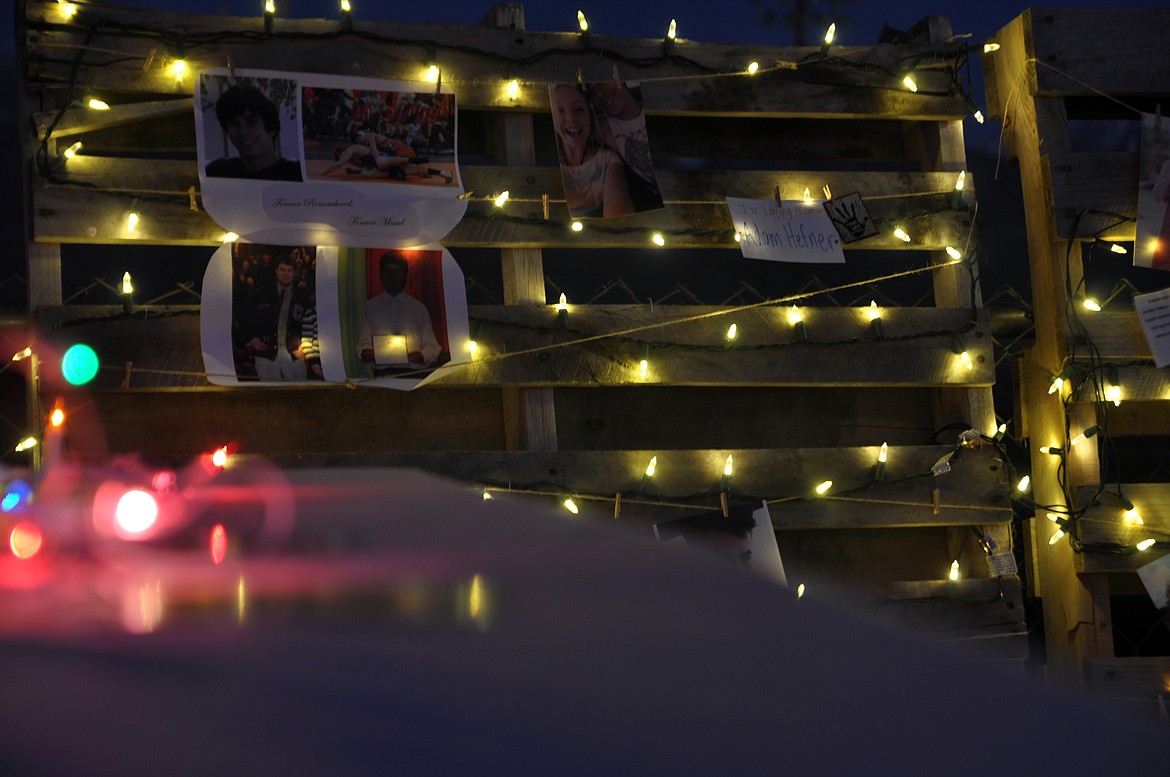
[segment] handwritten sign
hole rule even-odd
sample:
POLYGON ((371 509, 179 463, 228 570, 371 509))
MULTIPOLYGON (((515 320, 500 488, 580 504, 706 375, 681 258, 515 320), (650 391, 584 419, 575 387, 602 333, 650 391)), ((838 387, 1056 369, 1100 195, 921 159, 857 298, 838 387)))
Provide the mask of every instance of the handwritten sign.
POLYGON ((735 229, 740 236, 739 242, 742 255, 747 258, 800 263, 844 263, 845 259, 837 229, 825 211, 821 202, 783 202, 727 197, 727 201, 735 229))
POLYGON ((1135 296, 1133 300, 1143 331, 1157 367, 1163 367, 1170 364, 1170 288, 1161 291, 1135 296))

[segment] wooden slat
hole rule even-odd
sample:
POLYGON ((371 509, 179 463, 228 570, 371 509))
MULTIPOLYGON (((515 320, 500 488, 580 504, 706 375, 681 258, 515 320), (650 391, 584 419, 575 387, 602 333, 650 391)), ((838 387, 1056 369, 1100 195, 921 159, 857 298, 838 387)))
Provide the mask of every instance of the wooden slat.
MULTIPOLYGON (((1123 515, 1126 508, 1114 493, 1101 494, 1079 521, 1081 541, 1087 545, 1100 544, 1131 546, 1146 538, 1153 538, 1162 542, 1170 541, 1170 483, 1141 484, 1121 484, 1121 491, 1141 514, 1144 524, 1140 526, 1125 521, 1123 515)), ((1166 550, 1153 549, 1143 552, 1132 552, 1119 554, 1088 551, 1079 555, 1081 572, 1089 573, 1133 571, 1165 554, 1166 550)), ((1077 505, 1089 504, 1097 488, 1086 486, 1077 490, 1077 505)), ((1116 484, 1107 486, 1110 491, 1116 492, 1116 484)))
MULTIPOLYGON (((976 328, 961 335, 975 366, 968 371, 953 351, 950 332, 962 329, 970 319, 970 311, 923 309, 889 309, 883 317, 886 339, 873 342, 863 309, 807 308, 805 320, 810 342, 800 343, 782 308, 762 308, 722 315, 728 308, 684 306, 594 306, 576 308, 569 314, 570 329, 558 330, 553 306, 471 306, 469 315, 479 328, 480 359, 432 382, 438 387, 655 385, 722 386, 981 386, 993 383, 993 362, 985 312, 979 312, 976 328), (649 375, 643 381, 637 368, 643 352, 638 342, 652 342, 649 375), (725 345, 726 328, 733 319, 740 330, 734 349, 725 345), (831 345, 837 338, 866 340, 831 345), (945 334, 915 337, 932 331, 945 334)), ((173 369, 177 359, 190 366, 200 353, 198 323, 194 317, 148 318, 144 307, 141 316, 69 326, 69 337, 87 337, 100 354, 118 353, 117 363, 134 358, 139 369, 173 369)), ((119 308, 69 306, 41 311, 44 322, 117 315, 119 308)), ((118 385, 121 372, 99 376, 97 386, 118 385)))
POLYGON ((1115 701, 1130 711, 1150 720, 1165 721, 1170 712, 1170 657, 1093 658, 1085 663, 1090 688, 1096 695, 1115 701))
MULTIPOLYGON (((1101 359, 1111 361, 1148 360, 1153 358, 1137 314, 1133 311, 1116 312, 1111 309, 1097 313, 1090 313, 1083 310, 1078 311, 1078 320, 1101 359)), ((1079 349, 1079 353, 1084 353, 1084 349, 1079 349)), ((1125 304, 1119 300, 1118 304, 1125 304)))
POLYGON ((1036 69, 1038 92, 1045 95, 1122 96, 1170 92, 1170 54, 1161 33, 1170 25, 1170 9, 1098 9, 1034 8, 1024 12, 1030 21, 1033 54, 1039 64, 1036 69))
POLYGON ((41 113, 34 115, 37 138, 57 138, 96 132, 115 127, 121 129, 130 124, 183 114, 193 120, 193 100, 188 98, 114 105, 107 111, 79 108, 67 110, 59 115, 52 113, 41 113))
MULTIPOLYGON (((623 492, 621 513, 627 517, 677 514, 679 503, 718 510, 724 462, 731 453, 735 470, 729 487, 736 499, 785 498, 769 507, 776 530, 847 528, 871 529, 914 526, 975 526, 1010 521, 1010 511, 1000 477, 1002 473, 992 450, 965 449, 950 472, 938 478, 897 479, 927 471, 950 446, 915 446, 890 449, 885 481, 851 495, 804 500, 818 482, 833 478, 835 492, 870 484, 878 447, 756 450, 693 450, 554 452, 478 452, 383 454, 361 460, 387 466, 407 466, 493 488, 549 493, 550 497, 601 495, 601 500, 579 499, 585 515, 613 514, 612 494, 623 492), (651 456, 658 457, 656 476, 642 491, 642 475, 651 456), (939 512, 933 510, 933 489, 940 489, 939 512)), ((343 454, 314 460, 311 465, 341 464, 354 459, 343 454)))
MULTIPOLYGON (((703 204, 673 204, 654 214, 652 223, 643 215, 607 220, 578 234, 568 230, 560 173, 556 168, 463 166, 464 187, 482 197, 507 189, 514 199, 503 214, 488 201, 472 202, 464 219, 442 242, 449 246, 518 247, 647 247, 651 227, 667 235, 671 247, 735 247, 733 224, 723 198, 712 198, 711 191, 746 197, 771 198, 777 185, 786 199, 799 199, 806 187, 816 191, 826 182, 837 192, 857 191, 869 199, 870 216, 885 227, 883 234, 846 246, 850 250, 940 249, 948 245, 963 245, 969 230, 974 194, 968 186, 960 211, 952 208, 951 195, 955 177, 953 173, 857 173, 808 171, 660 172, 660 184, 668 203, 690 202, 703 204), (541 219, 541 194, 548 194, 554 203, 550 223, 541 219), (891 235, 894 225, 901 225, 915 238, 909 246, 891 235)), ((222 241, 223 230, 213 225, 204 213, 190 211, 186 190, 199 184, 196 166, 188 162, 80 156, 68 162, 67 177, 86 188, 56 185, 36 186, 33 197, 39 210, 35 238, 41 242, 90 243, 143 242, 174 245, 213 245, 222 241), (125 229, 126 212, 135 196, 171 191, 172 202, 141 201, 142 221, 132 237, 125 229)))
MULTIPOLYGON (((612 65, 637 60, 654 62, 653 78, 691 76, 644 83, 644 96, 649 113, 709 113, 721 115, 828 116, 843 118, 878 116, 903 119, 962 118, 968 111, 961 95, 945 96, 951 87, 948 71, 964 48, 962 43, 923 44, 834 49, 833 55, 861 68, 818 64, 814 49, 747 46, 676 41, 673 53, 700 63, 703 67, 739 75, 711 78, 677 60, 662 59, 662 42, 591 35, 586 43, 579 34, 528 32, 451 25, 354 22, 354 28, 367 35, 345 34, 339 21, 274 19, 272 37, 263 37, 263 19, 188 15, 104 6, 83 6, 76 25, 60 25, 56 3, 28 3, 30 77, 35 81, 67 83, 85 25, 104 19, 93 35, 79 77, 93 89, 170 94, 190 92, 190 82, 178 82, 165 70, 173 51, 158 51, 158 61, 142 68, 157 40, 119 36, 115 24, 165 31, 169 40, 206 35, 206 42, 185 52, 192 70, 225 66, 229 55, 237 68, 267 69, 415 80, 420 78, 432 44, 444 73, 443 82, 456 88, 462 106, 537 111, 548 109, 544 84, 572 80, 578 66, 589 80, 609 79, 612 65), (513 77, 508 61, 525 60, 522 95, 514 102, 505 96, 502 84, 513 77), (765 69, 773 61, 795 62, 813 57, 799 72, 783 68, 749 77, 742 72, 750 60, 758 60, 765 69), (912 94, 900 86, 902 62, 918 62, 919 93, 912 94), (370 39, 371 34, 390 39, 390 43, 370 39)), ((637 78, 639 69, 626 63, 624 77, 637 78)))
MULTIPOLYGON (((1135 220, 1137 212, 1139 154, 1120 153, 1069 153, 1053 155, 1048 158, 1057 236, 1063 240, 1100 238, 1104 240, 1133 241, 1135 236, 1135 220)), ((1074 249, 1073 261, 1080 261, 1080 249, 1074 249)))

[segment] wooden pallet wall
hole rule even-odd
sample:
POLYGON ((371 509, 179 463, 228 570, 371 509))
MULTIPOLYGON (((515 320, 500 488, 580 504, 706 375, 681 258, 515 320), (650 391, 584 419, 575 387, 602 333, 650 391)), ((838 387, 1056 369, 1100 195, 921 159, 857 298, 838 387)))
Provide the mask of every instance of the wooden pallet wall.
POLYGON ((1042 598, 1050 666, 1105 693, 1124 697, 1155 716, 1170 673, 1170 659, 1115 659, 1110 597, 1124 590, 1141 591, 1133 571, 1170 549, 1170 485, 1102 481, 1099 451, 1111 438, 1166 435, 1170 386, 1164 371, 1155 369, 1136 315, 1124 295, 1097 315, 1084 309, 1078 298, 1085 297, 1083 248, 1099 240, 1134 241, 1139 162, 1134 152, 1074 149, 1072 122, 1127 122, 1134 128, 1142 113, 1170 104, 1170 56, 1158 32, 1170 24, 1170 10, 1040 9, 1026 11, 992 37, 1001 48, 984 58, 989 115, 1003 120, 1006 154, 1019 162, 1024 194, 1036 332, 1036 344, 1022 360, 1020 392, 1024 423, 1018 432, 1030 441, 1034 502, 1051 507, 1037 509, 1030 529, 1035 591, 1042 598), (1055 527, 1046 516, 1055 509, 1057 516, 1077 516, 1073 542, 1047 543, 1055 527), (1121 387, 1124 399, 1119 407, 1094 397, 1092 377, 1121 387), (1074 378, 1064 390, 1049 394, 1050 377, 1066 371, 1074 378), (1095 439, 1070 448, 1071 437, 1095 425, 1102 431, 1095 439), (1142 526, 1125 520, 1126 507, 1118 492, 1133 503, 1145 520, 1142 526), (1160 541, 1151 551, 1137 552, 1134 544, 1147 536, 1160 541), (1040 446, 1063 448, 1068 454, 1040 453, 1040 446))
MULTIPOLYGON (((733 497, 768 497, 791 579, 852 587, 859 599, 886 604, 939 639, 978 645, 989 659, 1020 661, 1027 654, 1019 578, 989 574, 981 536, 1008 550, 1013 544, 1005 462, 992 445, 963 449, 946 475, 928 476, 965 428, 992 436, 997 424, 990 397, 995 363, 987 318, 969 268, 946 257, 946 246, 975 246, 973 178, 957 196, 953 187, 965 165, 962 124, 971 107, 952 77, 966 50, 942 18, 924 19, 910 44, 834 49, 829 59, 816 50, 678 41, 664 58, 664 42, 527 31, 520 5, 495 5, 480 27, 375 23, 315 20, 263 19, 164 13, 87 4, 74 20, 62 20, 56 2, 24 4, 24 78, 30 114, 27 144, 33 313, 48 340, 88 337, 108 365, 81 403, 96 434, 69 440, 75 453, 96 458, 124 452, 179 460, 232 438, 242 450, 284 464, 380 464, 417 466, 476 484, 580 500, 586 517, 649 524, 687 505, 718 509, 723 461, 734 456, 733 497), (465 186, 474 193, 464 220, 442 241, 458 259, 460 248, 498 249, 505 304, 470 307, 484 359, 411 393, 340 388, 226 389, 211 387, 201 373, 197 319, 162 308, 108 318, 116 309, 61 305, 61 244, 216 246, 224 233, 199 207, 189 84, 164 71, 180 40, 191 66, 263 68, 416 80, 432 47, 459 102, 459 149, 465 186), (782 306, 573 305, 563 330, 546 292, 545 267, 562 248, 619 253, 646 249, 652 229, 665 233, 664 273, 681 251, 737 249, 724 196, 795 199, 827 183, 835 193, 861 192, 883 231, 854 247, 880 258, 849 263, 855 290, 881 276, 913 273, 932 294, 934 306, 883 308, 884 339, 875 338, 864 310, 814 296, 803 302, 811 343, 800 343, 782 306), (547 83, 610 78, 615 63, 623 78, 642 81, 652 147, 667 208, 575 233, 568 229, 547 104, 547 83), (51 157, 79 138, 86 150, 46 178, 33 165, 42 142, 51 157), (639 348, 609 332, 652 331, 656 345, 649 377, 638 376, 639 348), (154 192, 134 237, 120 229, 127 201, 136 192, 154 192), (68 104, 79 91, 104 95, 113 108, 100 116, 68 104), (841 495, 807 500, 812 485, 831 477, 841 495), (890 445, 884 484, 871 482, 881 443, 890 445), (722 341, 733 311, 741 335, 734 347, 707 348, 722 341), (648 458, 658 456, 660 472, 648 490, 640 480, 648 458), (906 62, 916 63, 917 94, 900 86, 906 62), (485 195, 505 189, 513 198, 502 216, 485 195), (973 360, 969 370, 955 353, 955 332, 973 360), (910 245, 892 235, 897 224, 912 224, 910 245), (954 558, 960 561, 964 580, 944 580, 954 558), (501 87, 513 77, 523 85, 515 101, 501 87), (754 77, 743 71, 752 59, 763 67, 754 77)), ((769 299, 784 299, 795 287, 766 289, 769 299)))

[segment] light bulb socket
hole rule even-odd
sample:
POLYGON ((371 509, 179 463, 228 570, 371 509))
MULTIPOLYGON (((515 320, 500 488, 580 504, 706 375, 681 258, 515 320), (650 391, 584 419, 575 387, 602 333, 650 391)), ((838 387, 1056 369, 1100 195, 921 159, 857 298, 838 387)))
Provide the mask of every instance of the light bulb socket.
POLYGON ((805 343, 809 342, 807 330, 803 321, 796 321, 794 326, 799 342, 805 343))
POLYGON ((880 318, 875 318, 870 321, 875 338, 882 341, 885 337, 884 328, 880 318))

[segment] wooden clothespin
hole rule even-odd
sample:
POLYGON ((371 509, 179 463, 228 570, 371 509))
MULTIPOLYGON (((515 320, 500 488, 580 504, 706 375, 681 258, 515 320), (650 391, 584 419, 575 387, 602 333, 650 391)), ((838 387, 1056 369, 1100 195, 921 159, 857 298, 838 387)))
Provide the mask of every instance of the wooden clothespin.
POLYGON ((620 515, 621 505, 621 492, 615 493, 614 512, 613 516, 615 520, 619 519, 620 515))
POLYGON ((830 186, 826 183, 823 187, 823 192, 827 200, 832 200, 832 195, 830 186))
POLYGON ((132 361, 126 361, 124 367, 124 373, 120 388, 125 389, 130 388, 130 381, 132 370, 132 361))
POLYGON ((234 69, 234 65, 231 58, 230 54, 226 56, 226 66, 228 74, 229 83, 234 83, 236 78, 234 69))
POLYGON ((543 213, 543 217, 546 221, 550 219, 550 201, 548 193, 542 193, 541 197, 543 213))
POLYGON ((189 202, 189 209, 193 212, 198 212, 199 209, 196 198, 196 187, 193 185, 188 188, 189 202))
POLYGON ((940 512, 940 489, 937 488, 933 489, 932 502, 932 515, 938 516, 940 512))
POLYGON ((143 67, 143 74, 147 73, 157 55, 157 48, 152 47, 144 62, 143 67))
POLYGON ((583 72, 579 66, 576 70, 577 81, 579 86, 582 91, 588 91, 583 77, 583 72))
POLYGON ((615 85, 620 86, 621 82, 619 74, 617 65, 615 63, 612 67, 612 74, 615 85))
POLYGON ((774 198, 776 203, 778 207, 782 205, 780 188, 777 184, 774 188, 774 198))

